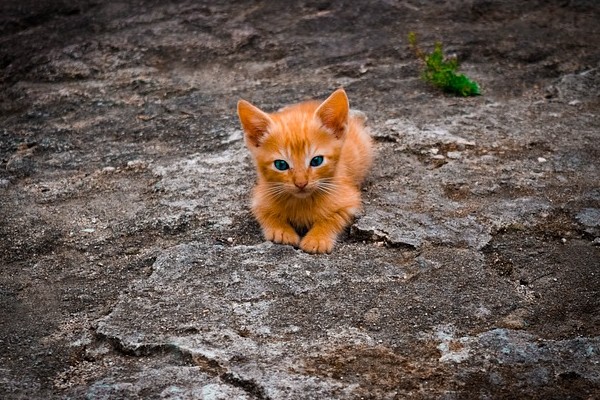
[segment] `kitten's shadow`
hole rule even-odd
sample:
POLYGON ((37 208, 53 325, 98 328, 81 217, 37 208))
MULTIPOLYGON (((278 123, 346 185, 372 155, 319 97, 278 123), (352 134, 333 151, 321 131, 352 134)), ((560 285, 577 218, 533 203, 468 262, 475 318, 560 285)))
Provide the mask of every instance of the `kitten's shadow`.
POLYGON ((308 227, 294 227, 294 228, 296 232, 300 237, 304 237, 308 232, 309 231, 308 227))

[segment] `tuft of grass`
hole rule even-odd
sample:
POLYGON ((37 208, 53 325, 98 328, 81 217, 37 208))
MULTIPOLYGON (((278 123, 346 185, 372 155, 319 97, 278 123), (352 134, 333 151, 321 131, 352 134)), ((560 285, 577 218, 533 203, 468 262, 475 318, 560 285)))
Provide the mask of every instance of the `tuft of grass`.
POLYGON ((446 92, 465 97, 470 96, 475 96, 481 94, 478 84, 462 74, 456 74, 459 67, 458 60, 454 57, 448 58, 444 56, 441 42, 436 43, 432 52, 429 55, 419 48, 415 32, 410 32, 408 36, 409 44, 411 48, 415 53, 417 57, 423 61, 425 66, 421 76, 423 80, 441 89, 446 92))

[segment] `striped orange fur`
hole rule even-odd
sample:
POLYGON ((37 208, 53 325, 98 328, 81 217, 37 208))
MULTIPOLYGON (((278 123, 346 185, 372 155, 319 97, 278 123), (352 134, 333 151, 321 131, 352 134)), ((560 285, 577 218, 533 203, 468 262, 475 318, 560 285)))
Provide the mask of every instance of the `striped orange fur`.
POLYGON ((244 132, 245 142, 253 157, 257 172, 257 183, 253 190, 252 211, 261 226, 266 239, 277 243, 290 244, 310 253, 330 253, 341 231, 349 224, 361 205, 360 186, 368 172, 373 160, 372 142, 361 118, 350 114, 347 96, 343 89, 337 89, 325 102, 310 101, 287 107, 277 112, 268 114, 244 100, 238 101, 238 113, 244 132))

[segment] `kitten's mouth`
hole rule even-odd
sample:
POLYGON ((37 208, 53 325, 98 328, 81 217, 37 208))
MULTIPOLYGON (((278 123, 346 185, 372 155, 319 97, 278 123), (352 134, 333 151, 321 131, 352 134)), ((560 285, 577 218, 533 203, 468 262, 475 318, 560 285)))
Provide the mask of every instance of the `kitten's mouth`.
POLYGON ((309 197, 312 193, 312 191, 310 190, 303 189, 299 189, 294 192, 293 193, 294 196, 298 198, 305 198, 309 197))

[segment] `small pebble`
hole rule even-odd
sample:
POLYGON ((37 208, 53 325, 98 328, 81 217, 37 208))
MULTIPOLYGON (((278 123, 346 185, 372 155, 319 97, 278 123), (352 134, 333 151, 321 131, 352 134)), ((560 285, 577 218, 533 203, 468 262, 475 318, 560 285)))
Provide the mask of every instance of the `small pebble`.
POLYGON ((526 315, 527 315, 525 311, 521 309, 517 309, 517 310, 506 316, 500 320, 500 325, 506 328, 518 330, 523 329, 528 325, 525 319, 526 315))
POLYGON ((227 242, 231 244, 232 242, 233 244, 234 240, 232 237, 228 237, 227 240, 227 242))
POLYGON ((136 160, 128 161, 127 163, 127 167, 130 168, 144 168, 145 166, 145 165, 144 161, 137 159, 136 160))
POLYGON ((107 166, 102 169, 102 173, 113 173, 116 169, 115 167, 107 166))
POLYGON ((447 157, 451 159, 460 159, 462 157, 462 153, 458 151, 451 151, 447 153, 447 157))
POLYGON ((543 157, 538 157, 537 160, 540 164, 541 163, 547 162, 547 159, 543 157))
POLYGON ((487 154, 482 156, 481 157, 481 161, 484 162, 488 163, 493 162, 496 160, 496 157, 492 155, 487 154))
POLYGON ((95 229, 93 228, 85 228, 81 230, 81 232, 90 233, 96 232, 95 231, 95 229))
POLYGON ((567 239, 566 238, 562 238, 561 241, 563 244, 567 242, 567 239))
POLYGON ((381 317, 380 312, 378 308, 373 308, 369 310, 363 315, 363 317, 366 323, 370 324, 374 324, 380 321, 381 317))

